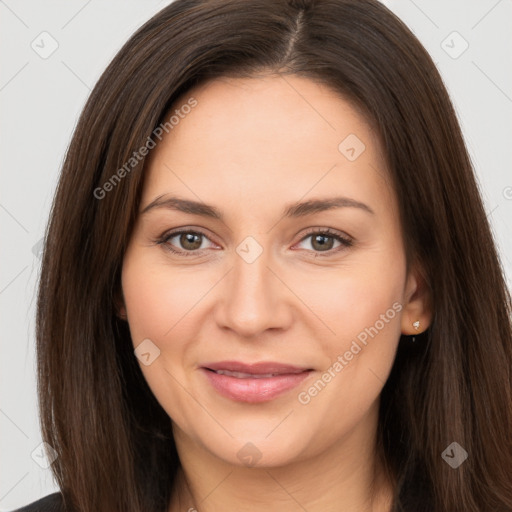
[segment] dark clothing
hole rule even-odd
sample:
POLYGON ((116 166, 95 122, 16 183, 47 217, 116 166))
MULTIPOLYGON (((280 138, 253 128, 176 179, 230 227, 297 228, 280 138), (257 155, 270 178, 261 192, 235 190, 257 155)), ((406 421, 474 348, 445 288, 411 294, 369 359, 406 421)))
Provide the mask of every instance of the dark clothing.
POLYGON ((65 512, 63 505, 63 501, 62 496, 60 492, 56 492, 38 500, 27 505, 17 509, 11 512, 65 512))

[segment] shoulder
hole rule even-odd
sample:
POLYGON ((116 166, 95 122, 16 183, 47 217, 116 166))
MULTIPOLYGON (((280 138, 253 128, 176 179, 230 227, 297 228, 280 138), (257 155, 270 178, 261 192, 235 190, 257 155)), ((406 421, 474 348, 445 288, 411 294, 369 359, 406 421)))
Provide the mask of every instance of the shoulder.
POLYGON ((62 496, 60 492, 56 492, 51 494, 29 504, 17 509, 11 512, 65 512, 63 505, 63 501, 62 496))

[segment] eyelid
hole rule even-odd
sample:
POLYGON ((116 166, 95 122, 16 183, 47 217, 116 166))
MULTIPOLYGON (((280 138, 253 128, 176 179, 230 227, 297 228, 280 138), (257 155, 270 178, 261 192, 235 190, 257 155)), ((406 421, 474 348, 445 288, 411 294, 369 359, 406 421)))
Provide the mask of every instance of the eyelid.
POLYGON ((215 245, 220 245, 215 243, 209 235, 205 233, 202 229, 198 228, 187 227, 185 226, 164 232, 155 242, 160 245, 165 245, 167 250, 172 253, 179 254, 177 255, 193 256, 201 254, 206 249, 199 249, 192 251, 188 251, 181 249, 176 249, 172 248, 168 241, 176 236, 186 233, 187 234, 193 234, 201 236, 205 238, 215 245))
POLYGON ((306 251, 313 253, 315 257, 327 257, 332 256, 345 249, 351 247, 354 243, 354 238, 347 234, 331 228, 323 228, 315 227, 307 230, 307 232, 303 234, 300 240, 294 246, 302 242, 309 237, 313 235, 327 235, 327 237, 332 238, 340 242, 340 246, 337 248, 324 251, 306 251))
MULTIPOLYGON (((313 235, 327 235, 327 237, 332 238, 340 242, 340 246, 335 249, 331 249, 324 251, 316 251, 306 250, 306 252, 311 252, 316 256, 331 256, 353 245, 354 239, 345 233, 329 228, 314 227, 308 229, 294 246, 302 242, 309 237, 313 235)), ((167 231, 163 234, 154 242, 160 245, 165 245, 168 251, 175 254, 187 256, 195 256, 200 255, 207 249, 199 249, 188 251, 181 249, 174 249, 168 242, 171 238, 185 233, 198 235, 205 238, 215 245, 221 245, 211 240, 210 236, 200 228, 186 227, 186 226, 167 231)))

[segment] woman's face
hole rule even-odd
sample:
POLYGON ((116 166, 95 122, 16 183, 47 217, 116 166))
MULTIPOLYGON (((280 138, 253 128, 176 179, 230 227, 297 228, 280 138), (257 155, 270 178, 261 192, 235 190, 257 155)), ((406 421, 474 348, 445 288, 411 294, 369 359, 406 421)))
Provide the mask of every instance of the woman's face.
POLYGON ((335 445, 371 431, 376 423, 379 395, 391 369, 399 337, 415 319, 408 312, 417 281, 407 274, 396 199, 391 189, 376 136, 352 106, 325 87, 302 77, 270 77, 253 79, 221 79, 190 91, 175 105, 180 113, 162 142, 153 150, 146 173, 139 217, 125 255, 122 276, 123 306, 141 369, 155 397, 173 420, 174 435, 232 464, 281 465, 315 456, 335 445), (193 108, 181 108, 192 95, 197 102, 193 108))

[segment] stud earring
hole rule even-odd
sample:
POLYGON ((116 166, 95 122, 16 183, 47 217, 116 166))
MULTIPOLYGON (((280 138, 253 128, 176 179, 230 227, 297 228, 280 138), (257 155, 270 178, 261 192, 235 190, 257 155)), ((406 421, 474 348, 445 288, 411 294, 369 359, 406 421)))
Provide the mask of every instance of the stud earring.
MULTIPOLYGON (((414 324, 412 324, 415 330, 418 331, 420 326, 420 324, 419 320, 416 321, 412 323, 414 324)), ((415 336, 412 336, 412 342, 415 342, 415 336)))

